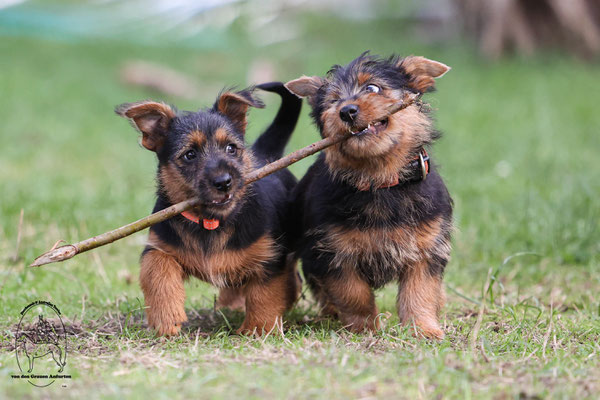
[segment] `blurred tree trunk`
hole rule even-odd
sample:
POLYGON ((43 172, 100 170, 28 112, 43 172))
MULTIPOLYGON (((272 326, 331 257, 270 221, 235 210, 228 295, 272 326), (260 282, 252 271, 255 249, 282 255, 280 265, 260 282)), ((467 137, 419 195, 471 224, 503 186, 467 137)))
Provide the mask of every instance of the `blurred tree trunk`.
POLYGON ((586 58, 594 57, 600 53, 600 0, 454 0, 466 31, 477 39, 482 53, 491 58, 497 58, 508 52, 514 51, 529 55, 539 48, 546 47, 558 47, 586 58))

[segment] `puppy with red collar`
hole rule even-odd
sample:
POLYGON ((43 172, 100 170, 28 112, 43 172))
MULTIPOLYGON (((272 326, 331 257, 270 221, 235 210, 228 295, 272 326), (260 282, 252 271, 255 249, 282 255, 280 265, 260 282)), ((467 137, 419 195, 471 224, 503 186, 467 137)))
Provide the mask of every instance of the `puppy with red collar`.
POLYGON ((397 105, 433 89, 434 81, 450 69, 444 64, 421 57, 414 57, 381 59, 365 53, 345 66, 334 66, 325 77, 302 77, 287 83, 285 87, 300 97, 306 97, 312 107, 312 116, 323 138, 353 133, 353 137, 324 150, 299 183, 292 194, 298 230, 295 235, 297 255, 302 259, 303 271, 309 285, 324 313, 337 316, 350 331, 374 330, 379 327, 378 312, 373 291, 392 281, 398 284, 397 309, 402 323, 414 325, 419 333, 427 337, 441 339, 444 335, 437 319, 445 299, 442 283, 443 273, 450 255, 450 238, 452 230, 452 199, 425 150, 440 135, 433 128, 426 106, 419 101, 403 108, 397 105))
POLYGON ((247 147, 244 138, 247 123, 246 116, 249 107, 263 107, 262 103, 254 97, 252 90, 221 93, 212 108, 196 112, 181 112, 163 103, 147 101, 124 104, 116 108, 117 114, 130 119, 142 135, 142 146, 158 155, 156 212, 186 199, 200 198, 202 206, 151 227, 147 245, 141 256, 140 284, 144 294, 148 324, 160 335, 176 335, 187 318, 184 308, 185 295, 184 282, 191 275, 220 288, 218 306, 246 310, 245 320, 237 332, 262 334, 281 328, 283 314, 296 300, 301 289, 284 226, 289 210, 289 193, 297 182, 289 170, 282 170, 249 185, 244 185, 246 173, 281 157, 299 116, 302 101, 287 91, 282 83, 274 82, 257 86, 282 96, 282 104, 273 123, 257 140, 252 147, 247 147))

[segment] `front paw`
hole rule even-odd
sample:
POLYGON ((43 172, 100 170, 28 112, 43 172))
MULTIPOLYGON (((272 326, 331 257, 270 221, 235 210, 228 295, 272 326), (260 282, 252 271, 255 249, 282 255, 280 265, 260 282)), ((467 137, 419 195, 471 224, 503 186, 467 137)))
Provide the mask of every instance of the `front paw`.
POLYGON ((239 335, 250 336, 254 336, 259 337, 264 335, 271 334, 277 335, 283 333, 283 327, 281 322, 281 318, 278 318, 273 321, 263 321, 257 322, 249 321, 245 320, 240 328, 235 332, 239 335))
POLYGON ((155 326, 153 327, 156 332, 157 336, 163 336, 168 337, 177 336, 180 332, 181 328, 181 324, 176 324, 178 325, 165 325, 155 326))
POLYGON ((425 320, 416 320, 414 324, 413 334, 417 337, 423 337, 428 339, 439 340, 444 340, 445 335, 437 322, 433 321, 425 320))
POLYGON ((180 333, 183 322, 187 321, 187 317, 183 311, 176 316, 168 317, 158 315, 154 315, 148 311, 148 326, 154 330, 158 336, 167 336, 165 337, 175 336, 180 333))
POLYGON ((344 314, 346 315, 340 315, 340 319, 345 328, 352 333, 373 332, 373 333, 381 329, 381 323, 380 319, 378 315, 374 316, 368 315, 370 316, 344 314))

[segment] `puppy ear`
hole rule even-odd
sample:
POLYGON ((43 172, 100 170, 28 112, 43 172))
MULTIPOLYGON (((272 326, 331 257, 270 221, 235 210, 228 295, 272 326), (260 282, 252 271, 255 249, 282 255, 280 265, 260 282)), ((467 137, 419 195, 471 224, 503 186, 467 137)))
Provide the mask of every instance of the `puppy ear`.
POLYGON ((399 61, 398 66, 404 70, 410 77, 408 86, 422 93, 424 93, 433 88, 435 83, 434 78, 438 78, 442 76, 451 69, 451 68, 444 64, 443 63, 418 56, 409 56, 399 61))
POLYGON ((284 86, 292 93, 301 98, 307 97, 311 97, 315 95, 320 87, 324 85, 325 81, 323 78, 316 76, 309 77, 307 76, 303 76, 299 78, 288 82, 284 86))
POLYGON ((171 121, 176 115, 175 111, 167 104, 149 101, 143 101, 135 103, 126 103, 116 107, 115 112, 120 116, 131 119, 136 128, 142 133, 142 145, 147 149, 156 152, 163 144, 167 134, 169 125, 171 121))
POLYGON ((264 108, 264 104, 259 100, 253 97, 251 90, 246 90, 242 91, 236 92, 227 91, 222 93, 215 102, 213 109, 219 112, 228 118, 241 133, 245 133, 247 122, 247 113, 249 107, 264 108))

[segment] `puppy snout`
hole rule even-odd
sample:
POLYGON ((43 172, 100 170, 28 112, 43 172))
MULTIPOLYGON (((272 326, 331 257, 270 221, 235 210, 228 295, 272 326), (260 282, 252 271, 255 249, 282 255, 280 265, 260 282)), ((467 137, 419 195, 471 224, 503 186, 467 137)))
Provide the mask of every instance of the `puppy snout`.
POLYGON ((220 175, 219 175, 214 178, 213 179, 212 183, 215 188, 220 191, 224 192, 228 192, 230 189, 232 185, 232 178, 230 174, 228 173, 224 173, 220 175))
POLYGON ((359 107, 358 106, 354 104, 350 104, 343 107, 340 111, 340 118, 344 121, 350 123, 354 121, 358 115, 359 111, 359 107))

